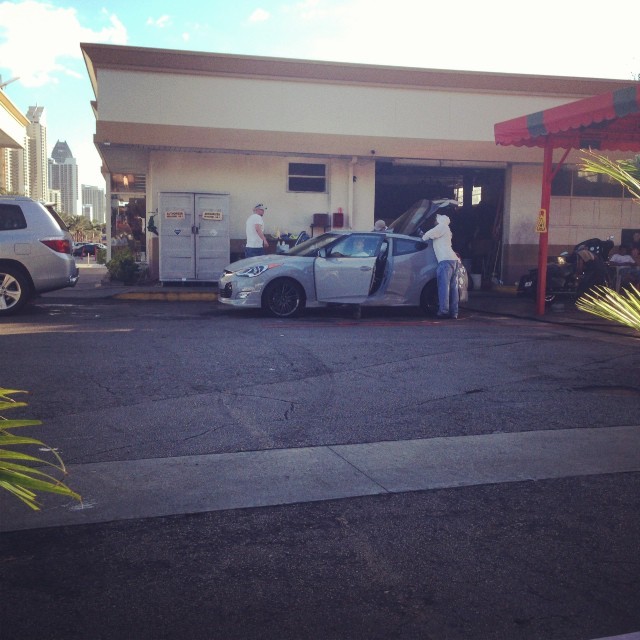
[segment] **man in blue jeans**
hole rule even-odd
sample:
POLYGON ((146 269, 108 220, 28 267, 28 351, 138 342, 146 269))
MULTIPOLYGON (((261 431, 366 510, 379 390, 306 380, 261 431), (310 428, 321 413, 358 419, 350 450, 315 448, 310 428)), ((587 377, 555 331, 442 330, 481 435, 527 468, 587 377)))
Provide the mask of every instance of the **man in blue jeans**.
MULTIPOLYGON (((438 263, 437 270, 438 300, 439 306, 437 318, 446 318, 457 319, 459 305, 458 272, 459 258, 452 248, 452 233, 450 229, 450 218, 443 214, 436 214, 436 225, 422 236, 423 241, 432 240, 434 252, 438 263)), ((448 206, 453 201, 444 201, 443 206, 448 206)))

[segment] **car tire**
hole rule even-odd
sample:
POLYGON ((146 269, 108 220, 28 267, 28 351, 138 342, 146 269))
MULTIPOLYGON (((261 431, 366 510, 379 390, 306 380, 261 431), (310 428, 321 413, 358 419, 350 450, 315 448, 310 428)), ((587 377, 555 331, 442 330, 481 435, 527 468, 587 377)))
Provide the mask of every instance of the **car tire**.
POLYGON ((22 270, 16 267, 11 266, 7 267, 0 267, 0 317, 10 315, 19 312, 26 304, 31 296, 31 291, 29 282, 27 277, 22 270))
POLYGON ((305 298, 304 291, 301 285, 293 279, 287 278, 280 278, 269 283, 265 289, 262 298, 262 307, 270 316, 281 318, 290 318, 298 315, 304 310, 305 304, 305 298))
POLYGON ((423 288, 420 299, 420 307, 425 314, 432 316, 436 314, 438 310, 438 297, 437 282, 436 278, 432 278, 423 288))

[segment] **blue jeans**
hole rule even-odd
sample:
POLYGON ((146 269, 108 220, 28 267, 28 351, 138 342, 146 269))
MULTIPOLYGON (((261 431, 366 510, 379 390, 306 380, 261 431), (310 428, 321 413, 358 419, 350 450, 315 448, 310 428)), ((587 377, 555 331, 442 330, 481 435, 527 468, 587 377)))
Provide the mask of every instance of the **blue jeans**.
POLYGON ((438 263, 436 274, 437 274, 438 296, 439 308, 438 313, 442 315, 450 315, 454 317, 458 316, 459 299, 458 280, 458 261, 446 260, 438 263))
POLYGON ((264 247, 245 247, 245 258, 264 255, 264 247))

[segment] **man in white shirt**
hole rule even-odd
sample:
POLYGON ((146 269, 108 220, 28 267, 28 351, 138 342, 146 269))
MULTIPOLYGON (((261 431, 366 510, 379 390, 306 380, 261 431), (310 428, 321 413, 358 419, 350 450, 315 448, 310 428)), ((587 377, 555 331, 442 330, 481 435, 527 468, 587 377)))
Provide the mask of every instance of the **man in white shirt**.
POLYGON ((635 260, 632 256, 628 254, 627 249, 624 245, 620 245, 615 253, 610 256, 608 261, 613 264, 618 265, 635 265, 635 260))
POLYGON ((266 208, 261 202, 253 207, 253 212, 248 218, 246 222, 246 237, 245 258, 256 256, 264 255, 265 250, 268 246, 268 241, 264 234, 264 223, 263 218, 266 208))
POLYGON ((436 214, 436 225, 422 236, 423 241, 432 240, 436 258, 438 262, 437 271, 437 279, 439 308, 437 318, 446 318, 457 319, 459 304, 458 279, 458 257, 452 248, 452 233, 449 227, 450 219, 447 215, 436 214))

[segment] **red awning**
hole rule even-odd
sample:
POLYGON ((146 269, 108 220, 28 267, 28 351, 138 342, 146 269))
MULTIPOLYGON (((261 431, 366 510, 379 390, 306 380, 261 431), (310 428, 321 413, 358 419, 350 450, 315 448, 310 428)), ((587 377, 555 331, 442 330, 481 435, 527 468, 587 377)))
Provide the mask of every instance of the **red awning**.
POLYGON ((533 147, 545 147, 549 141, 552 147, 569 149, 588 148, 603 150, 640 151, 640 82, 629 86, 609 93, 583 99, 535 113, 495 124, 494 131, 496 144, 533 147))

